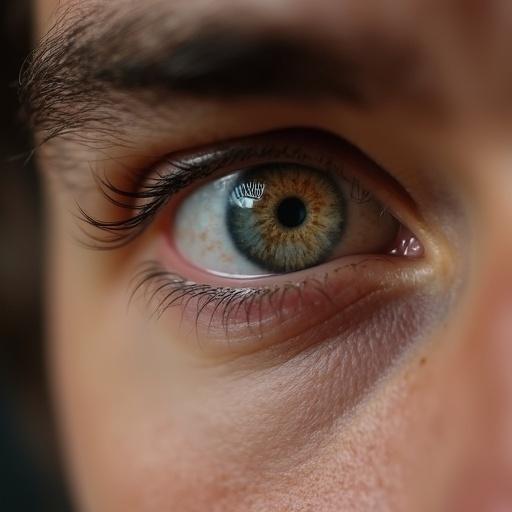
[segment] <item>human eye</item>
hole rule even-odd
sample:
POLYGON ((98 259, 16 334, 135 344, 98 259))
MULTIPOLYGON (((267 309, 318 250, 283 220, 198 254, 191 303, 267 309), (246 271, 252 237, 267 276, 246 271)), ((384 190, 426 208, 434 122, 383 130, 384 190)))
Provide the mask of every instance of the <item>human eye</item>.
POLYGON ((371 324, 389 308, 407 308, 408 300, 430 276, 430 252, 421 239, 426 232, 414 209, 414 202, 396 181, 357 149, 335 136, 318 130, 288 129, 225 142, 199 149, 173 153, 148 170, 133 191, 124 190, 104 182, 106 196, 128 213, 118 221, 101 221, 86 217, 87 221, 105 234, 102 242, 115 248, 151 231, 151 256, 143 260, 135 281, 133 296, 141 294, 148 299, 158 316, 167 318, 217 346, 228 344, 243 350, 289 342, 320 328, 350 331, 371 324))
MULTIPOLYGON (((172 229, 174 246, 183 258, 198 269, 217 275, 238 279, 276 275, 302 271, 340 257, 367 254, 394 254, 404 245, 399 222, 374 197, 361 191, 355 181, 350 181, 332 171, 319 169, 310 165, 270 162, 242 169, 200 187, 188 196, 177 209, 172 229)), ((416 240, 414 250, 418 257, 421 253, 421 245, 416 240)))

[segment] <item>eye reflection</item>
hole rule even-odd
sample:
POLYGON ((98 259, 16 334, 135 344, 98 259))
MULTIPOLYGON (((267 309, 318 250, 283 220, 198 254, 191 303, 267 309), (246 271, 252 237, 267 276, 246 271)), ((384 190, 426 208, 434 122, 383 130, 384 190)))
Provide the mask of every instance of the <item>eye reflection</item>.
POLYGON ((232 277, 251 277, 267 274, 283 274, 304 270, 343 256, 370 254, 391 254, 396 245, 401 225, 370 193, 361 193, 361 187, 357 183, 358 194, 354 194, 355 181, 344 179, 334 173, 298 164, 270 163, 242 170, 208 183, 197 189, 184 199, 176 212, 173 236, 175 246, 185 261, 202 270, 232 277))

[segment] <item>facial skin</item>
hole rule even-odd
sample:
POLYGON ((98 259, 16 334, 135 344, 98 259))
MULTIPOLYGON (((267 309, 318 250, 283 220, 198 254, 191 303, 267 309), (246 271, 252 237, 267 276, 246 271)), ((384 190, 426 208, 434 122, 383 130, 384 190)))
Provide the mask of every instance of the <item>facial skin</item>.
MULTIPOLYGON (((37 19, 41 37, 57 18, 60 24, 24 84, 26 105, 40 141, 39 160, 45 181, 48 216, 48 276, 49 360, 70 478, 80 510, 97 512, 206 511, 499 511, 512 509, 512 201, 511 140, 512 75, 510 65, 512 9, 507 1, 442 0, 361 1, 305 0, 167 0, 91 2, 38 0, 37 19), (420 240, 425 252, 418 258, 352 257, 353 268, 335 259, 299 273, 268 277, 263 282, 278 286, 321 281, 329 273, 327 302, 306 283, 301 301, 291 295, 278 295, 285 310, 278 320, 265 309, 247 314, 250 330, 241 321, 211 323, 179 306, 154 315, 153 287, 132 296, 134 279, 148 260, 195 283, 227 287, 234 282, 183 266, 164 243, 180 203, 170 199, 135 240, 110 250, 91 250, 91 236, 102 242, 128 213, 102 196, 96 177, 110 179, 121 191, 135 192, 141 185, 130 178, 146 169, 167 169, 202 150, 237 147, 276 146, 276 129, 285 134, 281 144, 336 161, 354 175, 420 240), (364 158, 342 143, 330 143, 332 135, 360 148, 364 158), (96 220, 94 227, 78 219, 81 209, 96 220), (199 73, 198 62, 212 64, 199 73), (54 52, 67 49, 62 60, 54 52)), ((191 183, 176 195, 186 199, 196 185, 191 183)), ((244 168, 238 163, 223 174, 244 168)))

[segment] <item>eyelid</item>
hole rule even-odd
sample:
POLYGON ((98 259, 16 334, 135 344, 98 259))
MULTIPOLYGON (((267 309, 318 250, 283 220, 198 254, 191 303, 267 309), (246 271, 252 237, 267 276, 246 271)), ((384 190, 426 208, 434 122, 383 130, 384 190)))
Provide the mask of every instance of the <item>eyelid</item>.
POLYGON ((202 148, 175 152, 141 172, 128 190, 119 187, 107 179, 99 181, 106 198, 117 207, 127 212, 121 219, 110 221, 96 220, 81 210, 83 220, 103 233, 103 237, 94 237, 100 248, 114 248, 125 245, 141 234, 169 201, 185 190, 192 190, 214 175, 222 175, 242 168, 264 163, 300 163, 335 173, 342 178, 352 181, 355 195, 360 187, 371 192, 401 223, 414 228, 420 224, 415 204, 412 198, 396 179, 380 167, 355 146, 331 133, 311 128, 290 128, 227 141, 202 148))
MULTIPOLYGON (((190 170, 194 177, 187 190, 187 195, 203 185, 207 179, 212 180, 242 169, 268 163, 298 163, 332 173, 352 183, 354 197, 357 201, 359 194, 369 193, 383 205, 399 222, 412 230, 419 238, 426 233, 425 224, 413 198, 395 177, 385 170, 353 144, 329 132, 308 128, 290 128, 222 143, 196 151, 189 151, 177 153, 157 166, 153 172, 169 175, 172 181, 172 173, 169 169, 190 165, 190 170), (200 176, 202 170, 206 170, 205 176, 200 176)), ((175 190, 175 195, 181 195, 182 188, 175 190)))
POLYGON ((415 211, 414 201, 402 185, 392 176, 358 148, 346 140, 326 131, 307 128, 291 128, 227 141, 197 150, 190 150, 174 153, 150 171, 157 174, 168 175, 172 181, 173 173, 169 173, 169 167, 184 172, 190 171, 194 176, 194 182, 222 170, 222 174, 227 174, 242 168, 267 163, 299 163, 335 173, 340 177, 351 178, 365 186, 364 188, 376 187, 383 190, 371 193, 378 196, 381 192, 387 199, 399 195, 406 208, 415 211), (357 168, 357 173, 347 172, 347 168, 357 168))
MULTIPOLYGON (((328 318, 343 315, 345 328, 355 320, 349 313, 353 305, 371 298, 398 296, 412 291, 432 280, 432 269, 425 261, 415 260, 397 262, 393 257, 357 258, 341 263, 332 262, 321 271, 313 269, 313 273, 306 271, 294 274, 295 279, 291 281, 285 276, 278 276, 269 287, 252 286, 249 282, 244 288, 198 284, 170 271, 160 262, 145 262, 135 279, 132 300, 140 293, 158 318, 169 311, 172 324, 177 321, 181 325, 194 325, 196 335, 208 344, 200 346, 206 350, 217 347, 221 353, 226 351, 226 339, 236 341, 236 346, 243 352, 260 350, 263 343, 266 347, 282 342, 284 322, 289 326, 286 330, 287 337, 291 337, 290 329, 297 334, 326 322, 328 318)), ((234 349, 235 345, 228 344, 230 349, 234 349)))

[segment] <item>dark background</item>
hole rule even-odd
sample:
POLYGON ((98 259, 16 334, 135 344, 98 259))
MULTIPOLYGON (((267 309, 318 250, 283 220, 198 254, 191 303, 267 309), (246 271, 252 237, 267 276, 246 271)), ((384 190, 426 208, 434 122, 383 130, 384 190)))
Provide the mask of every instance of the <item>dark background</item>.
POLYGON ((69 511, 59 458, 44 368, 42 281, 44 234, 38 176, 33 161, 26 161, 31 147, 31 137, 20 116, 17 95, 17 85, 19 70, 32 45, 30 0, 0 0, 0 47, 3 51, 0 72, 0 346, 0 512, 62 512, 69 511))

